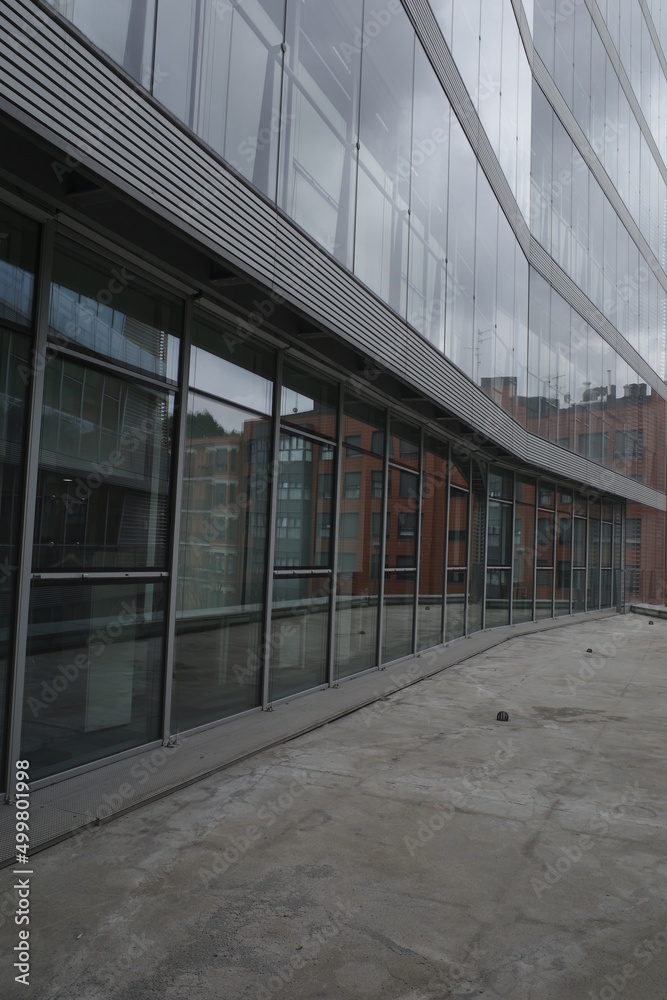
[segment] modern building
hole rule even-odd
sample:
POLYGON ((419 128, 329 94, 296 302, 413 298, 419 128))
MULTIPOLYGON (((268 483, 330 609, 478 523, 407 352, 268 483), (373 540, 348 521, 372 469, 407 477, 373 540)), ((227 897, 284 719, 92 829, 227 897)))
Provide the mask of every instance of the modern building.
POLYGON ((29 758, 33 783, 47 783, 292 697, 483 629, 665 600, 667 235, 667 10, 656 0, 46 0, 0 0, 0 741, 4 792, 12 793, 12 761, 29 758))

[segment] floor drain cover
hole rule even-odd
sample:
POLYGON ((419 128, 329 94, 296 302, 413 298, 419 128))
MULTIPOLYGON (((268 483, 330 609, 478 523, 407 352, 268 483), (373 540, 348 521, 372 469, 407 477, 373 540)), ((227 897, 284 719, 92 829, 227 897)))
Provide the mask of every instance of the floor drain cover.
POLYGON ((505 722, 509 721, 509 717, 508 713, 504 711, 500 711, 497 715, 497 721, 500 721, 505 722))

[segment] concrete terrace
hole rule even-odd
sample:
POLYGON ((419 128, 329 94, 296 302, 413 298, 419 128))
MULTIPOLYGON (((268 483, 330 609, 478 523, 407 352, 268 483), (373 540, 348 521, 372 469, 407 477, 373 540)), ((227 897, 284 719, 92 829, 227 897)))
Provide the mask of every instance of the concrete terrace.
POLYGON ((667 659, 667 620, 626 614, 514 637, 434 676, 219 771, 114 820, 79 833, 32 857, 30 990, 13 985, 12 950, 17 941, 12 869, 2 871, 2 996, 34 996, 44 1000, 239 1000, 261 998, 384 998, 410 1000, 479 996, 515 1000, 663 997, 667 970, 667 806, 665 802, 667 659), (509 723, 495 721, 498 710, 509 712, 509 723))

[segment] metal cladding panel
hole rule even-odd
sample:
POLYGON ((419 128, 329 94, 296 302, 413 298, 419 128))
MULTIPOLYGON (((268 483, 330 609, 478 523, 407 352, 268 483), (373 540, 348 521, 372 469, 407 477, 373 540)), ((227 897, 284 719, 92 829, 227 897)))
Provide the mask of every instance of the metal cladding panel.
MULTIPOLYGON (((665 496, 533 436, 496 405, 435 348, 248 185, 237 178, 215 155, 176 122, 143 91, 40 7, 24 0, 0 0, 0 78, 3 109, 131 197, 197 240, 230 265, 252 275, 318 323, 338 335, 474 429, 468 445, 475 449, 488 439, 534 465, 665 510, 665 496)), ((429 9, 429 31, 439 37, 441 68, 457 93, 463 86, 429 9)), ((474 135, 482 130, 464 88, 457 100, 467 106, 467 127, 474 135)), ((478 139, 499 169, 483 131, 478 139)), ((426 16, 423 3, 413 0, 410 5, 426 16)), ((500 187, 515 205, 503 175, 500 187)), ((521 219, 527 250, 531 247, 527 228, 521 219)))
POLYGON ((500 205, 513 227, 519 242, 526 256, 529 252, 530 238, 529 229, 484 129, 431 9, 425 0, 402 0, 419 38, 441 82, 466 135, 495 193, 500 205))

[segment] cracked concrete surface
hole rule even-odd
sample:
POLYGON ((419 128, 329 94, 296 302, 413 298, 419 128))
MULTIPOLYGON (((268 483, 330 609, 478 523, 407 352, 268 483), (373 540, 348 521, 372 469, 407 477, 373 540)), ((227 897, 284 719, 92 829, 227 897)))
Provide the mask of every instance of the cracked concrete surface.
MULTIPOLYGON (((55 1000, 233 1000, 245 998, 378 998, 426 1000, 452 996, 538 1000, 665 996, 667 965, 667 832, 664 796, 667 623, 629 615, 512 640, 382 701, 34 856, 31 886, 31 987, 14 985, 11 954, 19 931, 4 907, 0 930, 2 995, 55 1000), (509 711, 509 723, 495 721, 500 709, 509 711)), ((13 889, 11 871, 2 871, 2 899, 13 889)))

